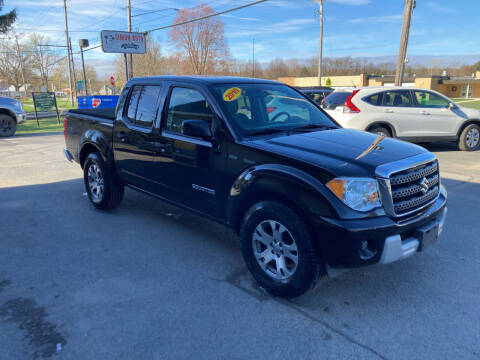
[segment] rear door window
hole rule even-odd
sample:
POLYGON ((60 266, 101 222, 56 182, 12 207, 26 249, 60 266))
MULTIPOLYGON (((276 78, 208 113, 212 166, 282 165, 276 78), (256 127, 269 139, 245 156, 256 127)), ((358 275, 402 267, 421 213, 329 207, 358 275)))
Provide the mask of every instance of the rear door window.
POLYGON ((135 123, 135 117, 137 108, 138 100, 140 96, 142 86, 137 85, 133 87, 129 100, 128 108, 127 113, 127 117, 128 119, 132 124, 135 123))
POLYGON ((410 91, 406 90, 397 90, 395 91, 387 91, 383 93, 383 106, 396 107, 411 107, 412 105, 412 100, 410 96, 410 91))
POLYGON ((160 86, 155 86, 150 85, 146 86, 143 86, 140 92, 139 97, 137 109, 136 111, 135 122, 136 125, 149 128, 151 127, 156 117, 158 109, 157 103, 161 88, 160 86))

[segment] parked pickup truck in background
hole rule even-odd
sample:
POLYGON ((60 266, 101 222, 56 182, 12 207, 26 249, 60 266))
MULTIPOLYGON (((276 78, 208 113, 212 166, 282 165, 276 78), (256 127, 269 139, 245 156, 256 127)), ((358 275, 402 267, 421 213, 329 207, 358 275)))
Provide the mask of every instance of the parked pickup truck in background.
POLYGON ((291 87, 272 81, 240 78, 163 76, 131 79, 124 87, 115 110, 70 110, 64 120, 66 157, 79 163, 84 172, 84 180, 89 199, 99 209, 112 209, 120 203, 126 186, 203 215, 230 227, 240 235, 243 256, 249 270, 262 287, 277 296, 295 297, 310 289, 323 274, 333 276, 346 268, 388 263, 405 258, 423 250, 437 239, 442 230, 446 215, 446 190, 441 186, 438 162, 434 155, 419 146, 366 132, 342 128, 309 99, 291 87))
POLYGON ((0 137, 6 137, 14 135, 16 131, 17 125, 23 123, 26 119, 26 115, 24 111, 21 103, 17 100, 12 98, 4 97, 0 97, 0 137))

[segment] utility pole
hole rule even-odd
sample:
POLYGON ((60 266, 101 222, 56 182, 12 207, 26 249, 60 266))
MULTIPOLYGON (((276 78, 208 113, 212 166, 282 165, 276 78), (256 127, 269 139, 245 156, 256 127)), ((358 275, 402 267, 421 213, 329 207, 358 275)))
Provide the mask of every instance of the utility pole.
POLYGON ((316 0, 316 1, 319 5, 319 18, 320 22, 319 37, 319 42, 318 73, 318 86, 322 85, 321 81, 322 75, 322 57, 323 37, 323 4, 324 0, 316 0))
POLYGON ((255 78, 255 39, 253 39, 252 46, 252 77, 255 78))
POLYGON ((71 105, 74 106, 74 101, 72 87, 73 89, 72 82, 72 78, 71 59, 70 54, 69 37, 68 26, 67 13, 66 0, 63 0, 64 6, 65 29, 66 35, 67 55, 68 60, 69 78, 70 91, 71 99, 71 105))
POLYGON ((415 0, 405 0, 404 16, 403 19, 402 30, 400 44, 396 71, 395 82, 395 86, 402 86, 403 81, 408 43, 409 34, 411 22, 412 13, 415 6, 415 0))
POLYGON ((74 59, 73 54, 73 50, 71 42, 71 38, 69 38, 69 42, 70 48, 69 48, 71 56, 71 64, 72 68, 73 80, 76 96, 78 97, 78 86, 75 69, 74 59))
MULTIPOLYGON (((127 31, 130 32, 132 31, 131 20, 131 0, 127 0, 127 31)), ((128 76, 127 81, 128 79, 133 77, 133 57, 131 53, 129 54, 128 55, 128 59, 129 65, 128 76)))
POLYGON ((26 90, 25 79, 23 61, 23 57, 20 53, 20 50, 18 41, 18 37, 15 33, 16 47, 17 57, 19 58, 20 66, 21 70, 22 80, 24 91, 24 95, 26 95, 26 90))

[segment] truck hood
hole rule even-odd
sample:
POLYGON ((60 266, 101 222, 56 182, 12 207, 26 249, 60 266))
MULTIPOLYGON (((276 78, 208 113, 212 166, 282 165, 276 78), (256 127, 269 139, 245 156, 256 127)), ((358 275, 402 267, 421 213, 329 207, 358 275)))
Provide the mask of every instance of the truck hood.
POLYGON ((278 136, 268 139, 248 141, 249 145, 297 161, 301 161, 324 169, 336 176, 374 176, 376 167, 388 163, 427 152, 424 148, 410 143, 390 138, 383 138, 367 132, 343 128, 339 129, 302 133, 297 133, 293 135, 278 136))

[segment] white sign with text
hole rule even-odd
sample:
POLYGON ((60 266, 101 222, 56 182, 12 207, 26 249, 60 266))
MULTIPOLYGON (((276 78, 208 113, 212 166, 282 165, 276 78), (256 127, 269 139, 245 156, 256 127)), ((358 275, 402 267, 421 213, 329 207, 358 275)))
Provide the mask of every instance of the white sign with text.
POLYGON ((106 30, 102 30, 100 35, 101 39, 102 48, 103 52, 110 53, 123 53, 144 54, 146 51, 146 36, 142 33, 130 32, 116 31, 106 30))

